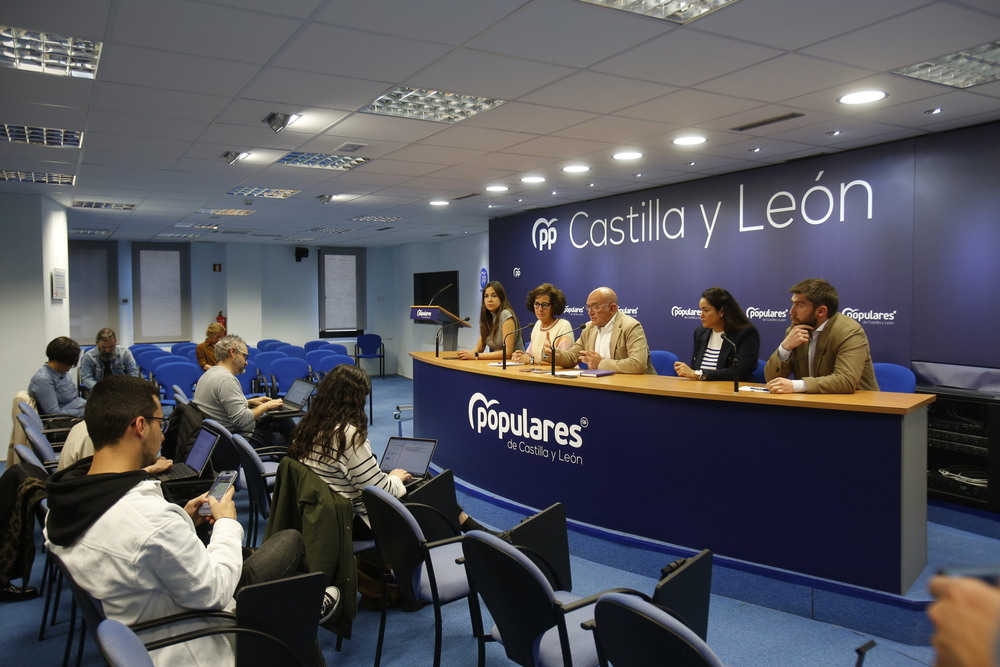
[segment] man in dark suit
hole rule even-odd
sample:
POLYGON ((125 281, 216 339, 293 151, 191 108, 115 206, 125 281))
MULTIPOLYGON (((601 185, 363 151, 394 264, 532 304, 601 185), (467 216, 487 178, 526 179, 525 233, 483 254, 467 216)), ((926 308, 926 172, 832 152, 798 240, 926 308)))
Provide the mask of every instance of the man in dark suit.
MULTIPOLYGON (((556 364, 563 367, 571 367, 580 362, 586 363, 589 368, 631 374, 657 374, 650 361, 649 347, 641 324, 635 319, 619 311, 617 295, 609 287, 599 287, 589 294, 586 305, 591 321, 571 348, 567 350, 556 349, 556 364)), ((543 350, 543 359, 547 360, 552 352, 551 346, 546 344, 543 350)))
POLYGON ((773 393, 852 393, 857 390, 878 390, 867 337, 861 325, 854 320, 838 313, 839 299, 836 289, 827 281, 819 279, 805 279, 788 290, 792 293, 790 313, 791 325, 786 332, 786 337, 769 359, 765 367, 766 387, 773 393), (793 374, 796 380, 788 379, 793 374))

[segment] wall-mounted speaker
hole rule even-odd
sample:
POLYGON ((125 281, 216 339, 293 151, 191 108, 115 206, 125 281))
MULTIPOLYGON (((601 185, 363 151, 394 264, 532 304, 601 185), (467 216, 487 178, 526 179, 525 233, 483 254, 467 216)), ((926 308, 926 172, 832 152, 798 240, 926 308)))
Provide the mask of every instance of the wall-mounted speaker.
POLYGON ((309 254, 309 249, 305 247, 295 247, 295 262, 301 262, 303 258, 308 258, 309 254))

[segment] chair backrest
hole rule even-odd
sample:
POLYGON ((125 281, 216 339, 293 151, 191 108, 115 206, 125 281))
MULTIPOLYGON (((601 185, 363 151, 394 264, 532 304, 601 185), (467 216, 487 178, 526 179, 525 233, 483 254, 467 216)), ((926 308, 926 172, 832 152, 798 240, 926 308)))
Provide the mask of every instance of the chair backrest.
POLYGON ((313 350, 307 351, 305 355, 305 359, 310 366, 313 367, 324 357, 331 356, 336 353, 328 348, 328 346, 324 346, 313 350))
POLYGON ((291 357, 305 358, 305 349, 300 346, 289 344, 283 344, 272 349, 276 351, 280 351, 291 357))
MULTIPOLYGON (((315 664, 313 660, 318 626, 317 619, 326 583, 326 575, 319 571, 246 586, 236 592, 236 621, 238 627, 254 629, 281 640, 295 652, 297 659, 294 664, 303 665, 315 664)), ((275 644, 265 638, 241 634, 237 636, 236 653, 236 664, 243 666, 264 665, 289 665, 289 656, 275 644)))
POLYGON ((258 368, 255 362, 248 360, 244 372, 236 376, 240 384, 244 395, 249 395, 255 393, 254 384, 258 377, 258 368))
POLYGON ((15 444, 14 448, 18 456, 22 462, 26 462, 44 470, 46 469, 42 462, 35 453, 33 449, 27 445, 21 444, 15 444))
POLYGON ((277 339, 263 339, 258 342, 256 347, 261 351, 268 351, 279 345, 285 344, 284 342, 277 339))
POLYGON ((316 364, 312 366, 313 370, 318 373, 327 373, 337 366, 343 364, 355 365, 354 358, 346 355, 334 354, 327 354, 319 359, 316 364))
POLYGON ((707 641, 707 637, 714 556, 710 550, 705 549, 693 556, 675 561, 664 568, 664 575, 657 584, 652 597, 653 602, 671 613, 703 640, 707 641))
POLYGON ((155 366, 154 374, 164 393, 164 399, 168 402, 174 401, 173 385, 179 386, 186 396, 194 396, 194 386, 200 379, 204 371, 195 364, 177 357, 175 361, 161 363, 155 366))
POLYGON ((191 362, 196 364, 198 363, 197 356, 197 347, 191 348, 185 351, 183 355, 187 360, 191 362))
POLYGON ((674 367, 674 363, 678 360, 678 356, 672 352, 659 350, 650 350, 650 358, 651 362, 658 375, 667 376, 677 376, 674 367))
POLYGON ((64 578, 67 582, 77 607, 81 613, 86 627, 96 636, 96 631, 102 621, 106 620, 106 615, 101 603, 79 585, 63 561, 54 553, 50 549, 48 556, 62 573, 64 578))
POLYGON ((258 454, 244 437, 239 434, 232 434, 232 442, 244 473, 248 491, 254 499, 261 516, 266 520, 269 516, 270 510, 270 495, 265 478, 266 471, 263 463, 258 454))
MULTIPOLYGON (((18 420, 25 432, 25 434, 28 439, 28 444, 41 461, 57 461, 58 458, 51 444, 42 432, 32 421, 28 416, 22 413, 17 416, 18 420)), ((49 465, 48 469, 50 469, 55 465, 54 463, 49 465)))
POLYGON ((653 664, 667 664, 683 667, 721 667, 722 663, 709 646, 692 631, 662 609, 636 596, 619 593, 608 593, 601 596, 595 606, 595 639, 604 664, 607 659, 616 667, 635 667, 653 664))
POLYGON ((98 625, 96 633, 96 640, 103 656, 110 667, 153 667, 154 664, 142 641, 134 631, 119 621, 112 619, 106 619, 98 625))
POLYGON ((272 374, 271 365, 274 360, 283 358, 287 358, 287 355, 278 351, 261 351, 255 356, 254 360, 261 372, 268 375, 272 374))
POLYGON ((515 547, 492 535, 479 531, 470 531, 463 539, 466 571, 472 584, 489 610, 500 633, 507 656, 519 665, 533 664, 533 645, 537 638, 558 623, 560 615, 555 606, 557 601, 555 594, 541 570, 515 547))
POLYGON ((362 355, 369 355, 380 354, 381 352, 380 348, 382 344, 381 336, 374 334, 362 334, 357 337, 357 347, 362 355))
POLYGON ((307 342, 303 346, 306 352, 308 352, 328 346, 328 342, 324 340, 312 340, 307 342))
POLYGON ((363 501, 368 514, 377 547, 385 563, 390 564, 401 592, 408 601, 418 600, 418 585, 423 566, 423 545, 426 540, 419 525, 408 509, 396 498, 380 488, 369 486, 362 490, 363 501))
POLYGON ((909 369, 900 365, 889 363, 874 363, 873 368, 880 390, 894 392, 911 393, 915 392, 916 380, 915 374, 909 369))
POLYGON ((235 470, 239 469, 241 462, 236 450, 236 445, 234 441, 234 435, 226 428, 217 421, 212 419, 203 419, 202 428, 207 429, 219 437, 219 441, 212 453, 212 465, 217 470, 235 470))
POLYGON ((179 342, 173 344, 170 350, 172 354, 180 356, 184 356, 189 349, 196 349, 198 343, 190 342, 179 342))
POLYGON ((347 347, 341 344, 333 343, 329 343, 328 348, 332 351, 338 354, 345 355, 349 355, 347 347))
POLYGON ((766 363, 766 360, 762 359, 758 359, 757 365, 755 369, 752 374, 753 380, 758 383, 765 383, 765 375, 764 371, 766 363))
POLYGON ((271 363, 270 372, 275 377, 277 384, 277 390, 282 394, 287 391, 295 379, 310 377, 310 369, 309 365, 304 358, 294 357, 285 357, 287 358, 277 359, 271 363))
POLYGON ((186 405, 190 402, 190 398, 180 386, 176 384, 171 385, 171 389, 173 393, 173 397, 178 405, 186 405))
POLYGON ((18 408, 21 414, 26 416, 41 432, 44 428, 44 423, 36 409, 31 404, 26 401, 20 401, 18 404, 18 408))

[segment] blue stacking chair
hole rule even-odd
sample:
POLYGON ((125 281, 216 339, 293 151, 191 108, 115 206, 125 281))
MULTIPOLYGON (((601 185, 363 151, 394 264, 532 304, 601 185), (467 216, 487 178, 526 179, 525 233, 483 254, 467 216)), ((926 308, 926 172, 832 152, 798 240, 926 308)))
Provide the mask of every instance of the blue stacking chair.
POLYGON ((357 337, 354 354, 356 364, 360 365, 360 359, 378 359, 380 368, 380 377, 384 379, 384 363, 385 361, 384 348, 381 337, 376 334, 362 334, 357 337))
POLYGON ((158 365, 154 372, 163 394, 161 401, 164 405, 176 405, 177 401, 174 395, 173 386, 179 387, 186 396, 190 397, 194 396, 194 386, 200 379, 204 372, 198 365, 178 357, 176 361, 164 362, 158 365))
POLYGON ((874 363, 873 368, 880 390, 892 392, 911 393, 915 392, 916 382, 916 378, 914 373, 909 369, 900 365, 889 363, 874 363))
POLYGON ((271 365, 275 360, 288 357, 283 352, 275 351, 259 351, 254 357, 254 361, 258 369, 262 387, 268 395, 274 396, 274 380, 271 365))
POLYGON ((290 344, 283 344, 272 348, 273 350, 283 352, 288 356, 292 357, 305 358, 306 351, 303 347, 290 344))
POLYGON ((668 351, 650 350, 650 358, 651 362, 658 375, 665 376, 672 376, 676 377, 676 373, 674 369, 674 363, 679 360, 677 355, 668 351))
POLYGON ((314 350, 323 348, 329 344, 326 340, 313 340, 306 342, 303 347, 307 353, 314 350))
POLYGON ((311 374, 309 364, 303 359, 296 357, 287 357, 274 360, 271 364, 270 369, 276 385, 271 395, 280 397, 284 395, 295 379, 307 379, 311 378, 311 374))

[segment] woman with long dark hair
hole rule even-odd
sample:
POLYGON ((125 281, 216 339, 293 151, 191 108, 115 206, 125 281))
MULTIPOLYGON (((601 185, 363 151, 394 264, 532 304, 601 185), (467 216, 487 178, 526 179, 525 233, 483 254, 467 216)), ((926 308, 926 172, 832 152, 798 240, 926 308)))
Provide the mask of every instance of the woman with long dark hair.
MULTIPOLYGON (((406 471, 398 468, 387 473, 381 471, 372 450, 367 429, 368 420, 364 410, 367 396, 371 388, 369 376, 365 371, 353 365, 343 364, 334 368, 321 382, 315 396, 311 399, 308 411, 294 430, 288 454, 317 473, 335 493, 352 501, 355 514, 355 540, 367 532, 368 519, 361 493, 366 486, 378 486, 398 498, 406 494, 405 482, 412 476, 406 471), (365 528, 358 525, 358 520, 365 522, 365 528)), ((458 507, 459 525, 464 530, 487 530, 458 507)))
POLYGON ((503 355, 503 347, 506 346, 506 357, 512 358, 514 351, 524 350, 520 333, 512 334, 520 328, 518 319, 507 297, 506 291, 499 281, 490 281, 483 290, 479 322, 480 334, 475 348, 468 350, 458 350, 459 359, 501 359, 503 355))
POLYGON ((731 294, 723 288, 713 287, 703 291, 699 304, 702 325, 694 331, 694 349, 690 365, 680 361, 675 362, 674 366, 677 376, 702 380, 733 380, 733 360, 738 359, 740 381, 752 381, 752 374, 757 365, 760 341, 759 334, 731 294), (724 335, 729 342, 723 340, 724 335))

